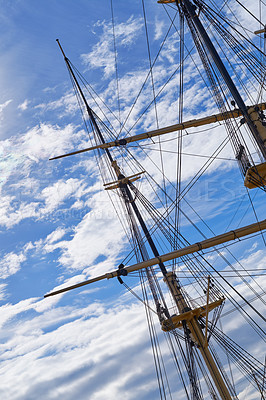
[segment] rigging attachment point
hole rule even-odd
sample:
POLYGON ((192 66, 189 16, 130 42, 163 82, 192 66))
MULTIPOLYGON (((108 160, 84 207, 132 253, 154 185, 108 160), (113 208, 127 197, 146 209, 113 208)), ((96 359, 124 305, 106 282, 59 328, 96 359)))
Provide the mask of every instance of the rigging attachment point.
POLYGON ((127 140, 124 138, 122 139, 116 140, 115 142, 115 146, 125 146, 127 144, 127 140))
POLYGON ((139 179, 140 179, 140 175, 144 174, 147 171, 141 171, 137 173, 127 177, 123 176, 125 175, 121 175, 122 177, 123 178, 116 180, 118 181, 114 181, 107 183, 106 183, 102 186, 105 186, 105 190, 109 190, 119 188, 119 185, 122 184, 126 184, 131 183, 139 179))
POLYGON ((184 312, 178 315, 173 315, 168 319, 164 320, 161 324, 162 330, 166 332, 175 329, 175 328, 182 329, 183 324, 181 323, 184 321, 189 321, 194 317, 198 318, 202 317, 206 317, 207 311, 212 311, 212 310, 221 305, 222 305, 226 298, 222 298, 208 304, 208 310, 207 309, 207 303, 203 306, 193 309, 184 312))
POLYGON ((246 173, 244 182, 244 186, 250 189, 266 186, 266 163, 262 163, 257 165, 256 165, 249 168, 246 173))
POLYGON ((117 278, 120 284, 123 284, 123 279, 122 281, 121 276, 126 276, 128 275, 128 271, 124 268, 124 264, 120 264, 117 271, 117 278))

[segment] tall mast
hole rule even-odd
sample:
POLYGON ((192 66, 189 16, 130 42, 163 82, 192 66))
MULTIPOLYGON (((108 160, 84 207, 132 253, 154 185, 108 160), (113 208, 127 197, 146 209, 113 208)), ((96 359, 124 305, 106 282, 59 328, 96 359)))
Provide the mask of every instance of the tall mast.
MULTIPOLYGON (((119 182, 119 186, 124 202, 128 199, 132 207, 145 236, 155 257, 159 257, 159 252, 158 252, 154 242, 150 235, 147 227, 129 189, 129 184, 121 182, 125 177, 121 172, 119 167, 114 159, 111 154, 111 153, 107 147, 105 151, 114 170, 116 174, 117 178, 119 182)), ((93 114, 92 110, 89 106, 85 96, 79 84, 67 57, 66 57, 61 45, 58 39, 57 40, 58 44, 61 50, 67 65, 86 107, 86 109, 97 134, 102 144, 106 143, 93 114)), ((163 263, 159 263, 160 269, 164 276, 167 272, 163 263)))
POLYGON ((186 16, 190 15, 189 16, 194 22, 195 26, 199 33, 211 56, 222 76, 236 103, 241 111, 249 128, 255 139, 265 160, 266 160, 266 150, 265 141, 260 135, 256 126, 252 120, 249 114, 246 106, 241 96, 221 59, 212 42, 200 20, 196 12, 197 7, 190 2, 190 0, 175 0, 176 4, 181 6, 186 16))
MULTIPOLYGON (((184 297, 178 280, 174 272, 168 272, 164 264, 160 259, 159 252, 150 234, 149 230, 133 197, 130 190, 132 184, 129 179, 122 174, 116 160, 114 160, 109 149, 105 148, 105 151, 117 177, 117 183, 125 205, 129 205, 129 209, 132 210, 141 228, 153 254, 158 260, 158 264, 174 301, 176 304, 180 314, 184 316, 182 322, 185 335, 189 341, 192 341, 199 349, 205 363, 222 400, 230 400, 231 396, 228 389, 208 347, 203 330, 198 320, 198 316, 190 313, 192 310, 184 297)), ((57 40, 68 68, 79 92, 84 102, 86 108, 97 135, 102 144, 106 144, 104 138, 95 119, 92 111, 88 104, 75 75, 68 59, 65 55, 63 50, 58 40, 57 40)), ((160 312, 158 315, 161 323, 163 322, 160 317, 160 312)))

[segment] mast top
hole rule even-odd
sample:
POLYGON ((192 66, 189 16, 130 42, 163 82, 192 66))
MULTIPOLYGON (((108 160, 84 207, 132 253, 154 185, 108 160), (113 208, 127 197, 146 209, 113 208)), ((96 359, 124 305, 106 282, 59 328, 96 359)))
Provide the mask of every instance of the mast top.
POLYGON ((66 55, 65 54, 59 41, 59 39, 56 39, 56 43, 57 42, 60 49, 65 59, 67 59, 66 55))

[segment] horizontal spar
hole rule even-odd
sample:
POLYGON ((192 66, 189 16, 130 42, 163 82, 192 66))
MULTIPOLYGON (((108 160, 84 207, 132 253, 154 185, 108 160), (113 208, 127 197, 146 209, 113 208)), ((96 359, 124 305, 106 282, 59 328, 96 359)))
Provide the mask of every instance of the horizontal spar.
POLYGON ((45 295, 44 294, 44 298, 59 294, 82 286, 102 280, 107 279, 106 274, 91 279, 65 288, 59 289, 53 292, 49 293, 45 295))
MULTIPOLYGON (((181 249, 170 252, 155 258, 154 258, 123 268, 123 271, 126 271, 125 274, 152 266, 157 264, 160 262, 164 262, 172 260, 182 256, 194 253, 199 251, 205 249, 237 239, 266 229, 266 220, 246 226, 202 241, 188 246, 181 249)), ((119 276, 119 270, 117 270, 80 283, 75 285, 70 286, 47 294, 43 297, 47 297, 62 293, 97 281, 113 278, 119 276)))
MULTIPOLYGON (((73 155, 78 154, 89 151, 99 149, 106 149, 112 147, 120 146, 145 139, 154 137, 169 133, 186 129, 193 127, 198 127, 204 125, 221 121, 228 119, 236 118, 243 115, 239 109, 235 109, 226 113, 222 113, 198 119, 195 119, 178 124, 173 125, 159 129, 125 138, 102 144, 79 150, 66 154, 50 158, 50 160, 53 160, 66 157, 73 155)), ((257 105, 261 110, 266 110, 266 103, 262 103, 257 105)))

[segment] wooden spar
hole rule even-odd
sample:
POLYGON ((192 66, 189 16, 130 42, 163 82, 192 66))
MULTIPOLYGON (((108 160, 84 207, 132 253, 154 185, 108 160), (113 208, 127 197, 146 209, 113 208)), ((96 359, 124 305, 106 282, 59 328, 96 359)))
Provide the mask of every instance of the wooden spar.
POLYGON ((107 279, 106 274, 91 279, 65 288, 56 290, 56 291, 49 293, 45 295, 44 294, 44 298, 59 294, 82 286, 102 280, 107 279))
MULTIPOLYGON (((179 257, 197 252, 201 250, 209 248, 230 241, 235 240, 240 238, 266 229, 266 220, 246 226, 202 241, 171 252, 165 254, 158 257, 154 258, 123 268, 124 275, 130 272, 136 271, 142 269, 147 268, 154 265, 175 259, 179 257)), ((61 289, 55 291, 47 294, 43 297, 47 297, 62 293, 97 281, 113 278, 119 276, 119 270, 117 270, 80 283, 61 289)))
POLYGON ((205 347, 209 346, 208 345, 208 335, 207 337, 208 333, 208 323, 209 307, 209 300, 210 284, 210 278, 211 280, 210 276, 208 276, 208 280, 207 295, 206 310, 206 314, 205 331, 205 347))
MULTIPOLYGON (((206 117, 187 121, 180 124, 177 124, 151 131, 114 141, 106 143, 101 144, 80 150, 75 151, 70 153, 50 158, 50 160, 53 160, 93 150, 100 149, 107 149, 107 148, 119 146, 145 139, 150 138, 157 136, 186 129, 193 127, 198 127, 204 125, 221 121, 228 119, 236 118, 242 116, 242 112, 238 109, 236 109, 225 113, 221 113, 206 117)), ((261 110, 266 110, 266 103, 261 103, 257 105, 261 110)), ((250 107, 255 107, 254 105, 250 107)))
POLYGON ((265 27, 262 29, 258 30, 253 33, 256 34, 266 33, 266 28, 265 27))

